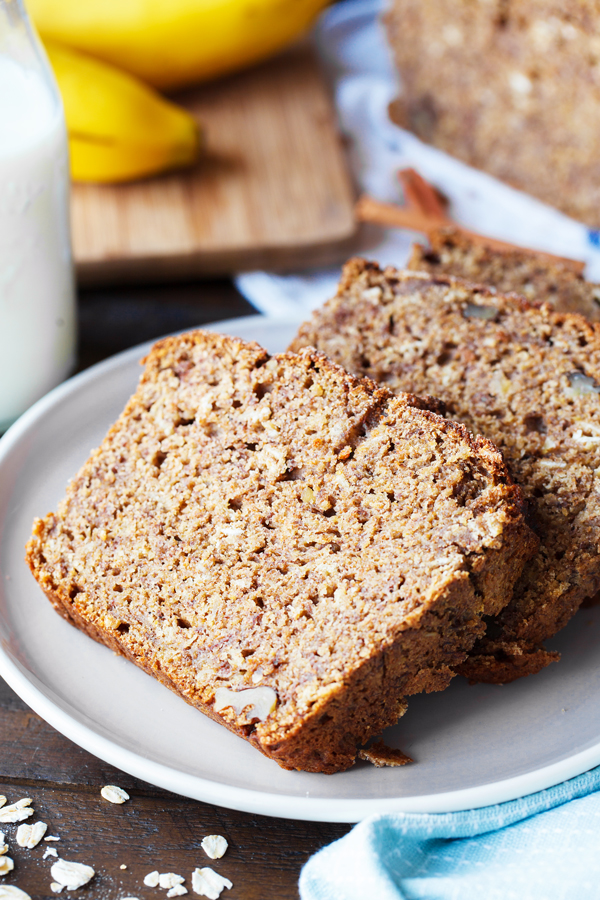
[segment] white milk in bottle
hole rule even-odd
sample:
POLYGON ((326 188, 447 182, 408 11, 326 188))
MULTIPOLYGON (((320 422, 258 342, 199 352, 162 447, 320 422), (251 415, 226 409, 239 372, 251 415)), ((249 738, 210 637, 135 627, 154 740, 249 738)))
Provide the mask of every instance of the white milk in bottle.
POLYGON ((68 375, 74 364, 75 344, 75 302, 69 226, 69 181, 67 140, 62 105, 47 62, 31 32, 20 0, 0 0, 0 434, 29 406, 68 375))

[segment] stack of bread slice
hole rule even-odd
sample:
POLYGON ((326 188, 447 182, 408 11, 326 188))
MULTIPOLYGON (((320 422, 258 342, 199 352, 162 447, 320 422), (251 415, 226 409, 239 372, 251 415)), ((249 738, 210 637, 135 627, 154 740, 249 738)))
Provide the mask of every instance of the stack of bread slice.
POLYGON ((488 625, 487 633, 457 670, 478 681, 503 682, 535 672, 557 657, 543 648, 541 643, 562 628, 584 600, 596 594, 600 583, 600 330, 580 315, 558 313, 547 305, 438 273, 442 252, 431 260, 437 274, 381 268, 359 259, 347 263, 338 293, 301 328, 291 348, 314 345, 355 375, 367 375, 394 391, 430 392, 445 402, 449 416, 465 424, 472 433, 485 435, 499 448, 514 479, 522 489, 528 505, 528 520, 540 538, 540 552, 527 564, 510 603, 488 625))
POLYGON ((161 341, 150 351, 139 387, 114 426, 71 483, 56 512, 36 521, 26 554, 32 572, 56 609, 73 624, 134 662, 203 712, 240 735, 285 768, 330 773, 351 767, 365 742, 396 721, 411 694, 443 689, 457 672, 477 681, 504 683, 538 671, 559 657, 543 646, 600 587, 600 327, 572 311, 596 316, 598 289, 566 264, 524 251, 501 253, 470 244, 468 238, 445 228, 431 235, 431 248, 416 247, 406 272, 356 259, 346 265, 337 295, 301 327, 288 352, 272 357, 258 345, 200 331, 161 341))

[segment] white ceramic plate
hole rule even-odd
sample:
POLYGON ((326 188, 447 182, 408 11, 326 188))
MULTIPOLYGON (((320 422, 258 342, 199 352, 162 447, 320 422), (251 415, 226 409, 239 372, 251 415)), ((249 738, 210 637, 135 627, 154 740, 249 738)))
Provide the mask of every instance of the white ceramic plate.
MULTIPOLYGON (((553 785, 600 763, 600 608, 581 611, 552 645, 563 652, 563 660, 534 677, 505 686, 471 686, 458 677, 444 693, 412 698, 407 715, 384 735, 386 741, 413 756, 417 764, 399 769, 378 769, 361 762, 347 772, 331 776, 284 771, 233 734, 190 707, 150 677, 69 626, 52 609, 31 576, 22 556, 33 518, 55 508, 68 480, 100 441, 134 389, 140 373, 138 362, 149 345, 144 345, 121 354, 73 378, 49 394, 24 415, 0 441, 0 673, 32 708, 71 740, 110 763, 149 782, 196 799, 254 813, 313 820, 353 822, 378 811, 442 812, 477 807, 508 800, 553 785)), ((259 342, 273 352, 285 349, 298 323, 255 317, 220 322, 212 328, 259 342)))

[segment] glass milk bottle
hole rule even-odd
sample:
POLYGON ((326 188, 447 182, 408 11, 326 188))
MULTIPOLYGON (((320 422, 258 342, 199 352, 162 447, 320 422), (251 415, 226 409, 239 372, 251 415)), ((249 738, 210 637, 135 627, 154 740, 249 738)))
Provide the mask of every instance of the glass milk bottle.
POLYGON ((67 139, 61 99, 44 52, 32 30, 21 0, 0 0, 0 434, 29 406, 68 375, 74 364, 75 350, 75 301, 69 225, 69 177, 67 139))

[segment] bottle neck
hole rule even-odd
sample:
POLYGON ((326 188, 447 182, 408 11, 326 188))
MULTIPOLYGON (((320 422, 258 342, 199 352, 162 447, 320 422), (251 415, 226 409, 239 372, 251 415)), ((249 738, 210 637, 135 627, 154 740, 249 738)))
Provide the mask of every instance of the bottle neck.
POLYGON ((25 45, 32 42, 31 30, 28 18, 22 0, 0 0, 0 52, 6 53, 19 48, 19 44, 25 45))
POLYGON ((23 0, 0 0, 0 58, 9 59, 23 69, 36 73, 44 82, 48 90, 58 105, 62 105, 54 77, 44 49, 27 13, 23 0))

